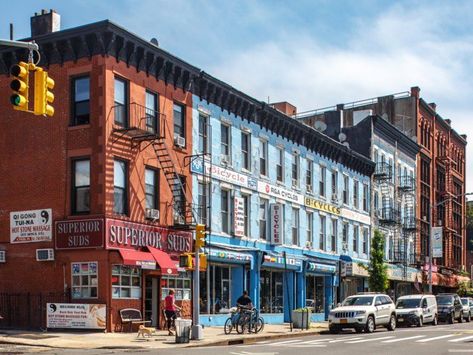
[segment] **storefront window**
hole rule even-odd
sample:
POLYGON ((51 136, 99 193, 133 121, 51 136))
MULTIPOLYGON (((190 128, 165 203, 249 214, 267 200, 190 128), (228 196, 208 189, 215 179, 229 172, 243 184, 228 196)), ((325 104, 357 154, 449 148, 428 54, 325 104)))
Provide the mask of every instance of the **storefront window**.
POLYGON ((80 263, 71 263, 72 273, 72 298, 76 299, 87 298, 97 298, 98 277, 97 262, 84 262, 80 263))
POLYGON ((324 281, 324 276, 306 276, 306 306, 312 308, 313 313, 324 313, 325 294, 324 281))
POLYGON ((191 284, 192 286, 191 278, 191 274, 188 272, 182 272, 177 276, 167 277, 163 277, 161 281, 162 291, 161 295, 161 299, 164 300, 169 293, 170 288, 175 290, 175 300, 181 301, 182 300, 191 300, 191 284))
POLYGON ((124 265, 112 265, 112 298, 135 298, 133 299, 141 298, 141 270, 137 267, 128 266, 124 265))
POLYGON ((232 306, 231 301, 231 267, 215 265, 210 265, 205 272, 200 272, 200 309, 201 313, 205 313, 216 314, 226 310, 232 306))
POLYGON ((260 296, 261 312, 266 313, 283 313, 283 273, 274 271, 261 270, 260 279, 260 296))

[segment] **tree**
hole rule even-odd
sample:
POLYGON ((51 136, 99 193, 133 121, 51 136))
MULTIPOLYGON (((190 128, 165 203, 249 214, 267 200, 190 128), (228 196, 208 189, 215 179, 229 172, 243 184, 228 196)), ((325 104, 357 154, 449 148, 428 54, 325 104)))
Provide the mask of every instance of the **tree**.
POLYGON ((377 292, 383 292, 383 293, 387 290, 388 286, 387 266, 384 261, 385 239, 383 235, 379 230, 375 230, 374 235, 371 241, 371 249, 370 262, 368 267, 369 277, 368 281, 370 291, 377 292))

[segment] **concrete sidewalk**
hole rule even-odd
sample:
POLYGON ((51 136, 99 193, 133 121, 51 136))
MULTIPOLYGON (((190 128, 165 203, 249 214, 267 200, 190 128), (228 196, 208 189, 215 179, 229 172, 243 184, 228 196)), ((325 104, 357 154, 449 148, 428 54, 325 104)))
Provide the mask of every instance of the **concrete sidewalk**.
POLYGON ((233 344, 242 344, 265 340, 316 334, 327 329, 327 323, 312 323, 310 330, 305 330, 295 329, 291 332, 288 324, 280 325, 265 325, 264 330, 257 334, 248 334, 240 335, 233 331, 230 335, 225 335, 223 331, 223 327, 206 327, 203 331, 204 339, 199 341, 192 340, 186 344, 175 344, 175 336, 168 336, 166 331, 159 331, 150 338, 137 338, 137 333, 100 333, 94 332, 88 333, 80 332, 42 332, 26 331, 0 330, 0 343, 4 343, 20 345, 70 349, 157 349, 190 347, 213 346, 233 344))

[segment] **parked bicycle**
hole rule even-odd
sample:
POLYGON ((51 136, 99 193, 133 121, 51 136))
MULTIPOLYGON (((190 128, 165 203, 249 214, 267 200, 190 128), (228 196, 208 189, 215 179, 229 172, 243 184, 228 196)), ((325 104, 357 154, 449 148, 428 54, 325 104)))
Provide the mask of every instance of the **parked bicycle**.
POLYGON ((255 308, 250 309, 241 309, 239 319, 236 326, 236 330, 238 334, 242 334, 245 332, 252 333, 258 333, 263 330, 264 326, 264 319, 259 316, 259 311, 255 308))
POLYGON ((238 307, 233 307, 229 309, 230 313, 229 317, 226 321, 224 327, 224 333, 226 334, 230 334, 234 328, 235 329, 236 329, 238 322, 240 318, 240 313, 238 309, 238 307))

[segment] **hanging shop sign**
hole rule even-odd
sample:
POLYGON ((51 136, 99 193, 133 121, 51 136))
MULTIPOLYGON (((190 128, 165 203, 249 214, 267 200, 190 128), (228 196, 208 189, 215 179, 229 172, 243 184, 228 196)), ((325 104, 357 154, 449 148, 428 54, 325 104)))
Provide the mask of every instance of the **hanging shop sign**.
POLYGON ((335 265, 331 265, 313 262, 308 262, 307 265, 307 270, 310 271, 314 272, 331 273, 335 273, 337 268, 336 267, 335 265))
POLYGON ((262 193, 294 203, 302 205, 304 204, 304 199, 303 195, 296 193, 289 189, 282 188, 278 186, 269 184, 265 182, 258 181, 258 192, 262 193))
POLYGON ((282 226, 283 224, 282 206, 279 204, 270 204, 270 238, 271 244, 275 245, 279 245, 283 244, 282 226))
POLYGON ((104 223, 103 219, 87 219, 83 220, 75 220, 55 221, 55 239, 56 249, 74 249, 97 248, 103 247, 104 233, 104 223))
POLYGON ((419 281, 422 277, 421 273, 416 270, 418 269, 414 269, 409 267, 403 268, 405 267, 399 267, 389 264, 388 263, 387 274, 389 280, 402 281, 415 282, 416 276, 419 281))
POLYGON ((305 206, 315 209, 330 213, 332 214, 339 215, 341 214, 341 209, 337 206, 321 201, 308 197, 304 197, 304 202, 305 206))
POLYGON ((437 258, 440 257, 440 259, 443 255, 443 244, 442 227, 433 227, 431 228, 432 248, 432 254, 433 258, 437 258))
POLYGON ((192 233, 185 231, 178 231, 170 229, 143 224, 111 219, 106 219, 106 249, 118 249, 122 248, 129 249, 139 249, 145 247, 153 247, 171 253, 182 253, 192 251, 193 245, 192 233))
POLYGON ((284 267, 284 265, 286 265, 290 267, 301 267, 302 265, 302 261, 298 259, 287 257, 285 258, 281 256, 278 256, 264 255, 264 263, 267 264, 274 264, 279 267, 284 267))
POLYGON ((191 164, 190 167, 191 172, 203 175, 211 176, 211 177, 221 181, 236 185, 253 189, 256 189, 256 180, 248 176, 216 165, 213 165, 203 159, 194 159, 191 164))
POLYGON ((32 210, 13 212, 10 213, 10 243, 23 243, 52 241, 52 209, 40 209, 38 210, 32 210))
POLYGON ((244 199, 241 197, 234 197, 234 235, 240 237, 245 235, 245 226, 244 205, 244 199))
POLYGON ((46 319, 47 321, 47 328, 78 329, 106 329, 106 304, 77 304, 55 303, 47 303, 46 319))
POLYGON ((239 253, 230 251, 214 249, 207 249, 207 253, 211 259, 217 259, 232 262, 247 263, 251 262, 252 258, 252 254, 243 253, 239 253))

